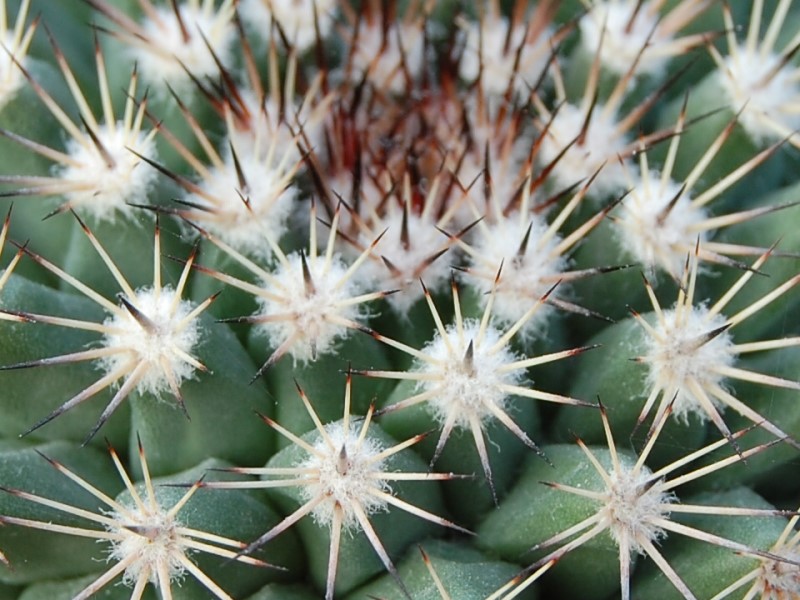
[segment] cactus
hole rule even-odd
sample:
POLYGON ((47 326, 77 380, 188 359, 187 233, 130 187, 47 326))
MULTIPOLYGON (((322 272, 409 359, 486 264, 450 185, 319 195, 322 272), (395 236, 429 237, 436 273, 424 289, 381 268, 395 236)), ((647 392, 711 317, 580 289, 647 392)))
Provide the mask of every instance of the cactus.
POLYGON ((794 0, 551 0, 286 2, 281 0, 0 0, 0 209, 5 216, 0 229, 0 598, 12 600, 107 598, 365 599, 658 598, 800 598, 800 549, 798 545, 800 390, 798 151, 800 147, 800 3, 794 0))

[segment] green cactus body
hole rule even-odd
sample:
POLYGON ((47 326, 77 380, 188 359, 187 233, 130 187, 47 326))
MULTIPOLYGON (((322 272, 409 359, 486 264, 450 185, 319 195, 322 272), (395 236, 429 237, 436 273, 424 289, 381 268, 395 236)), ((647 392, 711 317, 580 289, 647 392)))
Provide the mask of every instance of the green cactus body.
POLYGON ((800 0, 482 0, 478 2, 345 0, 0 0, 0 600, 309 600, 456 600, 685 598, 699 600, 800 598, 797 508, 800 504, 800 180, 800 0))

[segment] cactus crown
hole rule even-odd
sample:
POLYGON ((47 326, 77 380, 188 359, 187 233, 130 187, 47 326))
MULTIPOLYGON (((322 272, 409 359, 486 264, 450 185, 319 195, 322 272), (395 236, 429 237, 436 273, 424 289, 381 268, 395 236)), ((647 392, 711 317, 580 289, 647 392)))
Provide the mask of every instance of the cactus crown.
POLYGON ((694 0, 381 1, 187 0, 0 0, 0 205, 0 434, 0 596, 16 599, 113 597, 324 598, 505 599, 547 594, 596 600, 638 597, 799 597, 797 520, 800 419, 800 331, 797 324, 798 190, 798 0, 740 3, 694 0))

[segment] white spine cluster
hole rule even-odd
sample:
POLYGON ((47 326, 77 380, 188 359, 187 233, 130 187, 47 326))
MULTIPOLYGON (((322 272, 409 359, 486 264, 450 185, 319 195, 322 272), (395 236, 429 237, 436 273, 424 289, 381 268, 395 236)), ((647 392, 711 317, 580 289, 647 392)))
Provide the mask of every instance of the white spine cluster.
POLYGON ((345 529, 356 530, 361 526, 354 507, 359 507, 367 516, 388 510, 388 503, 375 492, 392 493, 389 483, 380 477, 385 467, 385 460, 378 457, 385 448, 376 440, 368 436, 360 440, 360 423, 351 423, 346 431, 342 420, 325 426, 329 441, 321 437, 313 446, 320 454, 313 454, 298 467, 314 471, 314 481, 300 487, 305 501, 324 498, 312 511, 312 517, 318 526, 329 527, 333 524, 336 511, 342 510, 342 525, 345 529))
POLYGON ((189 0, 173 8, 157 7, 152 8, 153 18, 146 18, 141 27, 143 35, 148 43, 133 45, 130 51, 147 81, 156 84, 157 89, 164 89, 164 83, 168 82, 173 88, 192 85, 186 70, 197 77, 212 75, 219 71, 213 55, 225 66, 233 63, 233 43, 236 33, 232 18, 234 9, 231 0, 226 0, 218 7, 214 8, 214 0, 190 0, 189 0), (180 14, 180 19, 176 14, 177 10, 180 14))
POLYGON ((659 484, 652 483, 652 471, 645 465, 637 469, 622 466, 619 470, 614 470, 608 474, 610 483, 603 508, 599 511, 608 527, 609 534, 618 546, 640 554, 646 554, 643 541, 655 542, 665 537, 666 532, 654 523, 660 518, 668 518, 669 512, 667 505, 675 500, 675 495, 661 490, 659 484))
POLYGON ((731 54, 725 58, 724 68, 718 69, 717 76, 728 98, 729 105, 734 112, 741 112, 738 119, 750 136, 759 143, 785 135, 800 128, 800 114, 797 109, 797 105, 800 100, 800 69, 792 69, 783 65, 783 57, 772 53, 766 55, 759 51, 755 51, 742 44, 731 54))
POLYGON ((19 8, 14 28, 7 29, 7 0, 0 0, 1 4, 0 9, 0 28, 0 40, 3 50, 0 54, 0 108, 12 100, 25 81, 23 74, 19 67, 20 64, 24 65, 27 52, 36 27, 30 24, 26 29, 25 24, 31 0, 23 0, 19 8))
POLYGON ((108 560, 127 565, 122 580, 125 585, 132 587, 141 581, 148 581, 157 586, 162 576, 171 584, 184 578, 186 557, 185 539, 179 533, 181 525, 174 516, 154 502, 137 506, 127 506, 124 515, 113 512, 110 516, 114 522, 106 527, 112 538, 108 560))
POLYGON ((658 337, 648 336, 648 349, 645 359, 649 366, 648 381, 649 389, 662 389, 668 398, 676 395, 672 410, 675 417, 686 422, 690 413, 694 413, 703 421, 710 419, 707 403, 711 402, 718 411, 725 406, 710 394, 698 394, 697 389, 710 390, 719 387, 725 378, 719 372, 734 364, 736 357, 732 336, 726 330, 709 340, 707 333, 723 327, 727 320, 719 314, 710 315, 707 306, 695 305, 676 310, 663 311, 663 320, 657 326, 658 337))
POLYGON ((291 180, 292 171, 284 165, 288 160, 288 155, 278 166, 245 150, 238 158, 238 164, 234 164, 233 156, 228 155, 221 167, 210 167, 207 176, 199 183, 203 193, 188 194, 186 200, 194 205, 208 209, 196 212, 195 219, 209 231, 238 251, 266 258, 272 256, 272 251, 265 239, 280 240, 287 227, 287 221, 299 192, 291 180), (246 183, 243 189, 240 183, 240 173, 246 183), (216 201, 212 204, 206 198, 212 198, 216 201))
POLYGON ((399 94, 407 89, 406 72, 412 80, 418 77, 423 66, 423 55, 425 42, 423 29, 418 25, 414 24, 394 26, 386 31, 385 36, 381 26, 377 24, 364 24, 358 30, 357 37, 351 51, 351 77, 358 82, 367 72, 369 81, 379 90, 399 94))
POLYGON ((191 379, 195 372, 195 360, 187 361, 200 339, 200 331, 196 319, 186 320, 194 308, 190 302, 176 297, 174 290, 164 286, 158 294, 151 288, 137 289, 135 298, 127 299, 140 315, 134 315, 130 310, 120 311, 105 321, 104 326, 108 329, 102 344, 114 352, 101 360, 102 367, 109 373, 138 368, 143 370, 136 388, 141 392, 159 395, 171 391, 173 383, 179 385, 185 380, 191 379))
MULTIPOLYGON (((472 245, 475 251, 469 254, 469 268, 476 274, 480 271, 481 276, 465 279, 465 284, 473 286, 479 294, 489 293, 493 287, 493 278, 498 268, 503 266, 500 283, 497 287, 493 309, 494 316, 504 323, 514 323, 523 316, 534 302, 545 295, 559 279, 568 266, 566 258, 553 252, 559 245, 561 237, 553 234, 547 223, 541 218, 531 213, 530 221, 525 222, 516 214, 495 222, 487 233, 478 237, 472 245), (529 242, 521 254, 520 248, 527 235, 529 242), (546 239, 544 246, 539 245, 546 239)), ((523 337, 530 338, 543 330, 554 312, 554 307, 544 304, 523 326, 520 333, 523 337)), ((564 290, 558 290, 558 296, 564 290)))
POLYGON ((115 499, 57 461, 44 457, 53 467, 99 502, 103 508, 93 511, 20 490, 5 490, 20 498, 48 507, 66 515, 78 525, 61 525, 58 520, 43 521, 3 516, 0 522, 77 537, 94 539, 108 544, 107 562, 112 564, 80 591, 71 595, 74 600, 85 600, 96 597, 104 588, 121 575, 123 584, 132 588, 130 598, 136 600, 143 598, 149 583, 156 589, 158 597, 167 600, 173 598, 173 582, 179 586, 185 574, 189 574, 208 591, 208 596, 222 600, 232 600, 230 596, 190 559, 191 554, 202 553, 242 563, 266 567, 273 566, 236 551, 246 549, 246 544, 215 533, 184 526, 178 516, 202 484, 200 480, 191 486, 180 499, 166 507, 157 496, 147 464, 143 447, 139 443, 139 457, 144 480, 140 486, 135 486, 115 450, 109 447, 114 464, 126 488, 125 496, 115 499))
POLYGON ((792 0, 778 0, 768 4, 775 7, 767 26, 764 30, 761 25, 768 20, 764 0, 756 0, 751 3, 750 18, 744 42, 737 41, 737 32, 742 29, 735 24, 730 9, 723 9, 728 50, 725 56, 713 46, 708 47, 717 67, 714 75, 727 98, 727 103, 731 110, 740 114, 739 121, 745 130, 756 143, 762 144, 768 140, 788 138, 790 143, 796 146, 800 145, 800 139, 796 134, 800 124, 800 114, 797 109, 800 98, 800 71, 795 60, 800 34, 784 24, 796 22, 790 15, 792 0), (788 39, 782 49, 778 48, 780 38, 788 39))
MULTIPOLYGON (((585 481, 570 485, 555 482, 548 485, 558 490, 599 503, 597 512, 537 545, 542 548, 558 544, 559 548, 532 565, 532 573, 508 598, 514 597, 539 577, 537 567, 557 561, 566 554, 607 531, 618 547, 621 600, 631 600, 630 584, 633 570, 632 554, 637 553, 649 557, 684 598, 697 598, 659 549, 659 542, 672 533, 747 555, 774 556, 743 544, 702 530, 672 518, 672 513, 701 515, 770 517, 781 516, 782 511, 679 502, 675 489, 764 450, 769 444, 760 445, 701 467, 693 466, 687 470, 687 466, 743 435, 748 430, 742 430, 725 439, 712 443, 653 472, 644 464, 671 413, 669 409, 657 416, 641 454, 636 457, 620 453, 612 434, 605 408, 600 406, 611 466, 609 470, 594 450, 579 439, 577 443, 600 481, 600 486, 585 481)), ((749 574, 711 600, 721 600, 756 576, 749 574)), ((745 597, 756 597, 752 590, 745 597)))
POLYGON ((96 221, 113 221, 118 215, 131 216, 134 210, 133 204, 150 204, 149 193, 157 181, 157 172, 146 165, 134 152, 151 160, 156 159, 156 145, 152 135, 126 127, 124 123, 118 122, 116 126, 100 125, 93 133, 98 142, 93 142, 88 135, 68 140, 67 151, 70 160, 54 168, 55 174, 65 185, 64 195, 71 207, 96 221))
POLYGON ((497 14, 485 16, 481 23, 471 22, 462 24, 464 50, 459 65, 459 76, 470 83, 480 78, 484 93, 491 96, 501 96, 508 90, 510 84, 513 91, 523 97, 527 96, 537 83, 547 67, 550 54, 549 31, 541 32, 533 42, 527 40, 528 29, 524 23, 512 24, 506 17, 497 14))
MULTIPOLYGON (((411 234, 411 243, 406 245, 402 242, 400 216, 394 213, 384 220, 388 228, 380 243, 380 258, 365 263, 363 269, 363 279, 375 282, 378 289, 395 290, 400 291, 387 297, 388 302, 398 315, 406 315, 415 302, 421 299, 423 294, 418 282, 424 266, 424 278, 429 289, 435 292, 442 290, 451 272, 451 267, 445 256, 429 263, 428 259, 438 251, 446 249, 446 239, 432 220, 423 218, 414 213, 408 213, 407 218, 408 230, 411 234), (393 268, 389 269, 383 259, 390 261, 393 268)), ((372 241, 363 236, 361 242, 365 245, 372 241)))
POLYGON ((778 600, 800 597, 800 566, 796 563, 800 562, 800 552, 787 549, 776 553, 787 561, 767 560, 762 564, 758 580, 760 589, 758 591, 763 599, 778 600))
POLYGON ((624 75, 638 59, 637 72, 660 74, 664 69, 669 57, 659 55, 651 49, 667 41, 658 28, 659 14, 650 7, 651 2, 643 2, 635 0, 609 0, 595 2, 584 18, 579 21, 581 36, 581 42, 586 52, 593 55, 599 49, 600 59, 604 67, 619 75, 624 75))
POLYGON ((345 337, 349 333, 348 324, 363 318, 365 307, 347 301, 358 295, 361 288, 360 279, 348 278, 348 267, 338 255, 332 256, 330 260, 308 260, 298 252, 287 256, 286 265, 282 263, 272 275, 278 286, 265 282, 264 289, 274 291, 274 295, 256 297, 261 307, 258 316, 265 321, 255 326, 274 344, 291 343, 285 350, 296 360, 304 364, 331 351, 338 340, 345 337), (305 260, 314 286, 309 286, 304 278, 303 265, 305 260))
POLYGON ((509 394, 502 388, 521 384, 524 379, 524 370, 509 370, 504 367, 515 362, 519 358, 506 344, 498 351, 489 352, 502 336, 502 332, 489 325, 481 334, 481 322, 474 319, 468 319, 463 322, 463 329, 460 333, 456 325, 448 326, 445 338, 437 332, 433 339, 421 350, 433 360, 420 365, 422 374, 429 373, 437 375, 435 380, 420 379, 416 387, 421 391, 437 390, 428 402, 428 407, 439 424, 468 430, 476 420, 483 424, 496 418, 497 411, 506 412, 509 394))
POLYGON ((649 270, 660 269, 677 277, 682 272, 686 257, 686 248, 698 240, 704 245, 708 237, 708 231, 702 227, 709 214, 701 207, 695 206, 689 193, 680 191, 682 186, 672 180, 662 181, 662 173, 652 171, 633 178, 629 187, 630 191, 621 205, 621 214, 615 222, 618 236, 622 246, 635 261, 639 262, 649 270))
POLYGON ((619 157, 627 155, 627 141, 620 131, 615 115, 602 104, 596 103, 587 124, 587 108, 564 102, 554 113, 549 124, 541 124, 541 129, 546 128, 539 156, 541 164, 548 164, 557 158, 564 148, 571 144, 558 161, 552 171, 553 182, 559 190, 585 181, 600 170, 588 193, 594 198, 604 198, 624 188, 625 182, 624 171, 619 157))
MULTIPOLYGON (((244 89, 239 91, 243 106, 252 118, 249 128, 239 128, 234 120, 228 131, 230 145, 235 149, 241 160, 252 155, 256 158, 265 159, 271 151, 279 157, 288 156, 286 164, 292 164, 301 159, 295 136, 288 123, 294 123, 296 117, 303 126, 303 135, 314 148, 321 142, 318 119, 313 119, 312 124, 307 122, 308 112, 305 106, 290 105, 283 108, 288 121, 280 119, 280 106, 268 96, 260 100, 252 89, 244 89)), ((295 131, 299 130, 299 125, 294 125, 295 131)))
POLYGON ((295 49, 302 52, 313 46, 316 40, 315 18, 322 38, 326 37, 332 28, 336 4, 335 0, 241 0, 239 11, 245 22, 250 23, 263 35, 270 35, 272 18, 282 29, 289 43, 293 45, 295 49))

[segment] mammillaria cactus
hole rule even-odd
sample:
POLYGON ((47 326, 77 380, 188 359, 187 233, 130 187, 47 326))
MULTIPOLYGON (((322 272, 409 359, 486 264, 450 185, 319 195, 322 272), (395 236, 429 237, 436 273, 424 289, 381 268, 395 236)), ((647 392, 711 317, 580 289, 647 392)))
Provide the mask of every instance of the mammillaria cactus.
POLYGON ((800 194, 799 1, 790 0, 516 0, 509 2, 206 0, 0 0, 0 350, 0 600, 236 598, 242 600, 612 598, 800 598, 800 303, 800 194))

